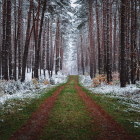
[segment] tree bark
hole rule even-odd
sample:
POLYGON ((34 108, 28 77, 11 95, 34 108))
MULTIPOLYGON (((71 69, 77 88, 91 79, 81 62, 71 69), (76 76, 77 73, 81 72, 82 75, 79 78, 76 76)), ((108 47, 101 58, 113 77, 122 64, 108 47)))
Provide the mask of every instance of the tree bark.
POLYGON ((99 27, 99 23, 98 12, 98 5, 97 0, 96 1, 96 14, 97 28, 97 35, 98 49, 98 66, 99 74, 103 73, 102 72, 101 65, 101 54, 100 41, 99 27))
MULTIPOLYGON (((5 55, 6 57, 6 63, 5 61, 6 68, 6 72, 5 79, 8 80, 9 79, 8 77, 8 60, 9 56, 8 58, 9 55, 11 58, 11 51, 9 54, 9 50, 11 50, 11 0, 7 0, 7 20, 6 35, 6 42, 7 42, 5 55)), ((10 66, 12 66, 11 61, 9 58, 9 65, 10 67, 9 68, 11 67, 11 69, 9 69, 9 74, 9 75, 11 79, 12 73, 12 67, 10 66)))
POLYGON ((19 60, 18 73, 18 79, 21 79, 21 0, 19 0, 18 14, 18 22, 17 35, 17 39, 18 51, 19 57, 18 62, 19 60))
POLYGON ((117 49, 117 45, 116 41, 117 43, 116 38, 116 14, 118 13, 115 13, 114 20, 114 34, 113 39, 114 37, 113 41, 114 39, 114 48, 113 46, 114 50, 114 54, 113 65, 113 71, 116 72, 117 70, 117 64, 116 66, 117 62, 117 54, 118 56, 117 49))
POLYGON ((61 42, 60 55, 61 59, 60 60, 60 70, 62 70, 63 62, 63 53, 64 45, 63 47, 64 43, 64 40, 61 32, 61 42))
POLYGON ((29 43, 29 39, 30 35, 29 37, 30 30, 31 20, 31 13, 33 0, 30 0, 30 6, 28 14, 28 22, 27 26, 26 37, 24 51, 23 57, 22 70, 22 77, 21 81, 23 82, 25 79, 25 75, 26 65, 28 50, 29 43))
POLYGON ((57 29, 56 34, 56 58, 55 62, 56 60, 55 65, 55 72, 56 76, 58 71, 59 71, 59 25, 60 21, 59 20, 59 16, 57 20, 57 24, 56 31, 57 29))
POLYGON ((90 41, 90 75, 91 79, 94 77, 93 72, 93 46, 94 42, 93 37, 93 12, 92 7, 93 1, 91 0, 89 0, 89 27, 90 41))
POLYGON ((47 0, 44 0, 42 12, 41 16, 40 27, 38 40, 37 49, 37 55, 36 60, 37 58, 36 63, 36 67, 35 71, 36 71, 34 76, 36 77, 34 78, 39 78, 38 74, 39 64, 39 57, 40 51, 41 41, 42 29, 44 17, 44 15, 46 7, 47 0))
POLYGON ((48 17, 48 21, 47 32, 47 68, 49 76, 50 78, 50 60, 49 62, 50 58, 49 60, 50 54, 49 51, 50 53, 49 44, 49 39, 50 29, 49 31, 50 28, 49 23, 50 25, 50 21, 48 17))
POLYGON ((6 71, 6 65, 5 67, 6 61, 6 53, 5 55, 6 49, 6 19, 7 19, 5 15, 7 14, 7 9, 6 11, 7 7, 6 4, 6 0, 4 0, 3 3, 3 35, 2 48, 2 73, 3 79, 7 78, 5 77, 6 73, 5 75, 6 71))
POLYGON ((125 66, 125 0, 122 0, 121 13, 121 66, 120 79, 121 87, 125 87, 126 85, 125 69, 126 71, 125 66))
POLYGON ((107 0, 107 65, 106 69, 107 73, 107 83, 111 82, 110 81, 110 44, 109 31, 109 0, 107 0))
POLYGON ((84 66, 84 61, 83 48, 83 44, 82 31, 80 35, 81 37, 81 65, 83 74, 83 76, 85 72, 84 69, 85 69, 84 66))

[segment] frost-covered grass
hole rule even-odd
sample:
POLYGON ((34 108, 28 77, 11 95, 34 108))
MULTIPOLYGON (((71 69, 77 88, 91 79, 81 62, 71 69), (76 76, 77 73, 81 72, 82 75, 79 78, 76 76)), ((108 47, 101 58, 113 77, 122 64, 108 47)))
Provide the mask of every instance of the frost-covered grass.
MULTIPOLYGON (((4 106, 6 102, 7 102, 14 99, 25 100, 25 102, 27 98, 30 99, 39 98, 40 96, 40 92, 45 89, 58 84, 61 83, 65 83, 67 80, 67 76, 61 74, 61 72, 58 72, 58 75, 53 75, 52 80, 54 81, 54 85, 52 85, 48 83, 46 83, 46 80, 50 81, 49 77, 47 74, 45 78, 42 74, 40 77, 38 81, 35 79, 31 79, 31 73, 27 73, 25 82, 21 83, 20 80, 16 81, 13 80, 9 81, 1 81, 0 84, 0 106, 4 106)), ((43 71, 42 72, 43 74, 43 71)))
MULTIPOLYGON (((68 78, 65 76, 64 76, 61 84, 51 85, 50 84, 43 86, 45 85, 39 84, 42 82, 37 82, 40 83, 35 85, 40 87, 38 88, 34 91, 28 90, 21 90, 19 93, 17 92, 11 95, 6 94, 1 97, 0 112, 0 139, 4 140, 9 139, 11 135, 19 129, 22 125, 26 123, 29 118, 30 118, 32 113, 36 111, 39 107, 45 100, 47 98, 53 94, 58 88, 60 86, 64 84, 68 78), (4 100, 3 96, 7 98, 4 100)), ((59 77, 57 76, 56 76, 57 78, 59 77)), ((62 75, 61 76, 62 78, 62 75)))
POLYGON ((140 89, 135 86, 137 85, 128 85, 124 88, 120 88, 120 85, 115 85, 117 86, 111 85, 104 85, 97 87, 93 88, 92 85, 92 81, 89 76, 82 76, 84 75, 80 76, 79 81, 82 86, 82 89, 96 102, 107 112, 129 133, 132 137, 134 139, 140 139, 140 97, 140 93, 139 91, 140 89))
POLYGON ((103 94, 103 95, 116 98, 122 101, 131 105, 131 106, 136 108, 140 110, 140 88, 138 88, 135 84, 127 85, 126 87, 122 88, 121 88, 119 84, 115 85, 109 85, 105 84, 97 87, 92 87, 92 85, 93 81, 91 80, 90 76, 86 76, 82 75, 80 77, 80 83, 85 87, 94 93, 99 94, 103 94))

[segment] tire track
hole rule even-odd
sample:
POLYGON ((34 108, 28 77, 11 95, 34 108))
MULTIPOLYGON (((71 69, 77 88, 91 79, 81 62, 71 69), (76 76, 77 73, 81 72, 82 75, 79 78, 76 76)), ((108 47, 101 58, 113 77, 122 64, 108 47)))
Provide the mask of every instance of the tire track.
POLYGON ((52 96, 51 96, 45 100, 45 103, 41 104, 41 105, 38 110, 37 112, 33 113, 31 117, 26 124, 21 127, 9 140, 36 140, 37 138, 40 134, 44 128, 47 122, 48 118, 48 116, 50 112, 53 107, 55 102, 58 97, 59 94, 65 86, 69 84, 72 79, 72 77, 71 75, 69 82, 63 86, 59 87, 58 90, 55 91, 52 96))
POLYGON ((101 135, 100 135, 99 139, 116 140, 131 140, 131 139, 123 129, 124 128, 120 127, 118 123, 109 115, 96 103, 88 96, 87 95, 77 84, 77 76, 76 79, 75 86, 78 93, 81 99, 84 101, 88 111, 90 112, 91 116, 95 117, 94 118, 93 123, 95 123, 96 126, 98 131, 100 131, 101 135))

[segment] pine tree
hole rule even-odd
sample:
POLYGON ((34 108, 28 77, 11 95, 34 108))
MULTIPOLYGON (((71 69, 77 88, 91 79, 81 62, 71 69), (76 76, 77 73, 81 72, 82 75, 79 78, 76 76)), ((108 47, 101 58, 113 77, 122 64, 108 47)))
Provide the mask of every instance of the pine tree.
POLYGON ((125 0, 122 0, 121 11, 121 66, 120 79, 121 87, 125 87, 126 86, 125 71, 125 0))

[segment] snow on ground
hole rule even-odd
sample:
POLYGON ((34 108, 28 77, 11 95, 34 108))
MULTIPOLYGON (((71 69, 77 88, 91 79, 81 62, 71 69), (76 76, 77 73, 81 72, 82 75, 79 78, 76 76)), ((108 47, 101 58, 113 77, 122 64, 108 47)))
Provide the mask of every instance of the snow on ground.
MULTIPOLYGON (((110 97, 118 98, 125 102, 130 104, 131 106, 135 108, 140 109, 140 88, 137 87, 136 84, 132 84, 128 85, 125 87, 121 88, 119 84, 117 85, 102 85, 98 87, 92 87, 93 80, 91 80, 90 76, 88 76, 80 75, 80 81, 82 85, 94 93, 101 94, 103 94, 110 97)), ((140 110, 139 111, 140 113, 140 110)))
MULTIPOLYGON (((125 87, 121 88, 119 84, 115 86, 116 85, 105 85, 101 84, 101 86, 97 87, 92 87, 93 80, 91 80, 90 76, 82 75, 80 75, 80 83, 85 87, 91 91, 93 93, 98 94, 102 94, 109 97, 113 98, 117 98, 118 102, 120 102, 122 104, 128 105, 128 109, 123 111, 127 112, 130 111, 135 111, 140 113, 140 83, 138 84, 139 86, 136 86, 136 84, 132 84, 128 85, 125 87)), ((131 122, 134 123, 134 127, 140 127, 140 122, 131 122)))
POLYGON ((53 74, 52 78, 54 85, 50 84, 44 84, 44 80, 45 82, 47 78, 49 82, 50 80, 48 74, 47 74, 48 72, 46 70, 46 77, 44 77, 43 73, 43 69, 41 72, 41 77, 40 75, 38 82, 37 80, 37 84, 34 84, 34 83, 31 77, 32 77, 32 73, 26 73, 26 77, 25 82, 21 83, 18 79, 18 81, 11 81, 5 82, 7 81, 2 81, 0 84, 0 107, 4 105, 8 100, 16 99, 25 100, 28 98, 28 99, 39 98, 41 94, 39 93, 44 89, 49 88, 56 85, 60 83, 65 83, 67 80, 67 76, 62 74, 59 70, 58 75, 53 74))
POLYGON ((82 75, 80 76, 81 80, 80 80, 82 85, 83 85, 95 93, 106 94, 106 95, 119 96, 123 96, 131 99, 135 102, 139 103, 140 105, 140 88, 137 88, 135 84, 131 84, 126 86, 126 87, 121 88, 119 84, 117 85, 104 85, 97 87, 92 87, 93 80, 91 80, 90 76, 84 76, 82 75))

